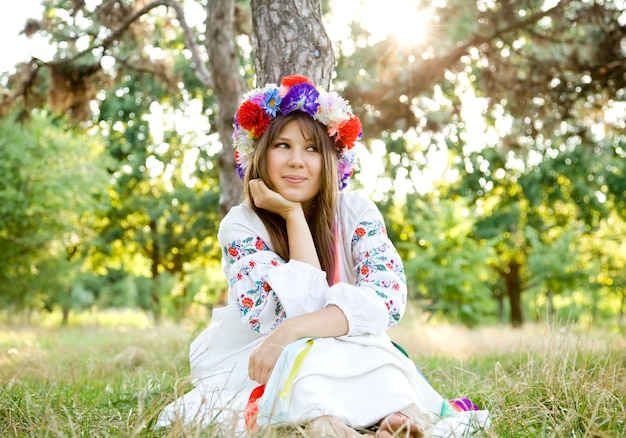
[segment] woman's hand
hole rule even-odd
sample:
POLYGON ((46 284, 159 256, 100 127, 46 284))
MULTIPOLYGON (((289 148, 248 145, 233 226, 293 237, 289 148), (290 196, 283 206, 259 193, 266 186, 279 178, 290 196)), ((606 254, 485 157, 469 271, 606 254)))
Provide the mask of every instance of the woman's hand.
POLYGON ((302 206, 300 202, 289 201, 277 192, 272 190, 260 179, 254 179, 249 182, 251 195, 255 206, 279 215, 285 219, 291 213, 302 209, 302 206))
POLYGON ((282 351, 289 343, 305 337, 316 338, 336 337, 346 335, 349 331, 349 326, 346 316, 340 308, 334 305, 330 305, 320 310, 286 319, 275 328, 268 336, 252 353, 249 360, 249 377, 261 384, 266 384, 273 369, 282 351))
POLYGON ((286 319, 253 351, 249 359, 249 375, 250 379, 254 380, 263 385, 267 384, 271 373, 280 355, 285 347, 290 343, 296 340, 290 333, 289 327, 286 319))

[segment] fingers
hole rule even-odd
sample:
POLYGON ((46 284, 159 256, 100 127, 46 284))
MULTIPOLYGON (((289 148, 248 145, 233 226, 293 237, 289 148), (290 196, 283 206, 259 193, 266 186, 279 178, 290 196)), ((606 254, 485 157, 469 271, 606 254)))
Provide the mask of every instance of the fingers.
POLYGON ((250 355, 248 373, 250 378, 263 385, 267 383, 274 367, 282 350, 282 346, 268 339, 256 348, 250 355))
POLYGON ((249 182, 250 190, 254 204, 260 208, 269 209, 269 211, 272 211, 272 206, 275 201, 272 199, 280 195, 272 190, 260 179, 254 179, 249 182))
POLYGON ((264 364, 262 360, 258 360, 257 355, 253 354, 250 358, 249 363, 249 368, 248 372, 250 379, 255 381, 262 385, 265 385, 269 379, 273 366, 265 363, 264 364))
POLYGON ((285 217, 287 213, 297 207, 301 207, 301 203, 288 200, 282 195, 268 186, 265 182, 259 179, 249 181, 250 193, 255 206, 279 215, 285 217))
POLYGON ((249 182, 250 191, 252 196, 252 199, 256 206, 258 200, 262 197, 262 190, 265 185, 261 179, 254 179, 249 182))

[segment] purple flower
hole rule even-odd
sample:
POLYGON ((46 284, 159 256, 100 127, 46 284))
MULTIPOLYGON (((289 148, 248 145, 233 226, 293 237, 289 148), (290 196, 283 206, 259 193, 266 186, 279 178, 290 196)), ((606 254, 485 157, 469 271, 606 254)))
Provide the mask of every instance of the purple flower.
POLYGON ((348 186, 348 181, 351 177, 353 172, 353 165, 355 161, 355 155, 354 151, 345 149, 338 153, 338 170, 339 190, 343 189, 348 186))
POLYGON ((244 178, 246 169, 244 168, 239 164, 237 164, 237 168, 236 169, 239 179, 243 180, 244 178))
POLYGON ((466 411, 470 411, 479 410, 478 406, 468 399, 466 398, 460 398, 456 399, 450 400, 450 403, 456 405, 459 410, 466 411))
POLYGON ((308 114, 312 117, 317 114, 319 106, 318 95, 319 97, 319 92, 313 85, 306 83, 300 83, 292 86, 284 97, 280 103, 280 112, 284 115, 296 110, 304 112, 308 114))

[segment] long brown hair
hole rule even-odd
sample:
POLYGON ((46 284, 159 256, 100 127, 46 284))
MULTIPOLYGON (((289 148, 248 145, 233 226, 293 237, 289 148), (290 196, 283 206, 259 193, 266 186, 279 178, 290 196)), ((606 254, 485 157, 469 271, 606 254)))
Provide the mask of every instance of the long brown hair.
POLYGON ((326 273, 329 284, 336 268, 335 263, 335 248, 334 217, 338 196, 337 150, 333 140, 329 137, 325 126, 311 118, 308 114, 300 111, 293 111, 289 114, 275 118, 266 131, 259 139, 251 156, 244 178, 244 194, 246 199, 267 228, 275 252, 285 260, 290 260, 287 231, 285 220, 280 216, 255 206, 250 191, 249 184, 250 180, 259 178, 272 188, 267 172, 266 159, 267 151, 286 124, 292 121, 297 121, 300 130, 304 136, 312 139, 315 144, 319 146, 322 153, 322 182, 321 187, 314 201, 312 210, 307 216, 307 221, 314 241, 321 267, 326 273))

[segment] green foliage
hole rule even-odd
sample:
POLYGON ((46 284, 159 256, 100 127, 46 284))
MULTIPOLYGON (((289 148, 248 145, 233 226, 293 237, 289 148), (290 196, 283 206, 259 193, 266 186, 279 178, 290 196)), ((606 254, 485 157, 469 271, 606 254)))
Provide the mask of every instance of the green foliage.
POLYGON ((412 297, 425 301, 425 311, 434 313, 436 317, 442 316, 449 320, 473 326, 493 320, 494 308, 489 285, 493 281, 490 277, 491 272, 488 263, 492 250, 488 241, 478 243, 470 237, 473 223, 471 210, 463 203, 441 200, 437 202, 428 201, 410 196, 398 212, 407 219, 398 225, 395 236, 401 241, 397 245, 403 254, 407 279, 412 297))
POLYGON ((44 113, 33 117, 31 122, 19 125, 8 118, 0 119, 0 281, 3 292, 0 296, 2 306, 29 307, 49 306, 67 301, 74 277, 80 268, 80 260, 93 236, 95 212, 104 205, 107 177, 104 167, 107 161, 102 159, 102 147, 97 137, 64 130, 44 113))
MULTIPOLYGON (((333 87, 341 91, 362 119, 365 145, 379 152, 383 169, 375 195, 383 212, 395 222, 390 229, 408 264, 412 294, 432 300, 432 310, 470 324, 493 317, 494 297, 503 311, 503 296, 508 294, 511 309, 525 302, 527 311, 538 315, 549 290, 555 309, 564 305, 572 315, 607 315, 618 318, 624 287, 624 250, 620 243, 626 216, 626 153, 623 117, 625 79, 623 9, 617 2, 476 1, 472 0, 424 1, 419 3, 419 24, 426 27, 422 42, 410 44, 391 32, 384 38, 347 16, 351 32, 346 41, 335 41, 337 65, 333 87), (429 198, 429 207, 417 203, 418 194, 429 198)), ((57 45, 56 64, 34 60, 9 79, 7 93, 23 106, 22 119, 34 108, 46 107, 47 90, 51 89, 49 106, 73 117, 88 112, 84 126, 105 138, 106 156, 76 147, 85 137, 59 138, 24 132, 5 123, 0 136, 0 281, 9 292, 0 299, 24 307, 134 304, 159 314, 182 315, 196 295, 208 294, 207 303, 218 298, 200 286, 203 269, 213 270, 220 250, 215 239, 221 183, 217 173, 216 108, 214 92, 201 83, 183 31, 171 17, 172 9, 159 6, 129 25, 122 22, 136 10, 136 2, 77 2, 47 0, 39 31, 57 45), (101 159, 91 186, 68 163, 101 159), (103 190, 101 169, 109 171, 106 194, 103 190), (195 130, 187 129, 181 121, 191 120, 195 130)), ((236 46, 242 74, 250 85, 255 78, 247 0, 236 1, 236 46)), ((201 25, 189 29, 197 44, 212 44, 201 25)), ((333 14, 334 1, 322 1, 323 13, 333 14)), ((58 118, 48 120, 49 128, 65 123, 58 118)))
MULTIPOLYGON (((368 30, 353 22, 351 44, 339 45, 337 80, 358 114, 363 114, 365 140, 382 139, 385 145, 383 178, 417 193, 425 176, 439 171, 440 178, 434 177, 433 200, 462 198, 475 207, 476 219, 468 237, 480 242, 486 239, 493 243, 494 254, 489 263, 514 308, 521 309, 520 298, 530 280, 534 289, 540 265, 527 266, 527 256, 535 251, 529 233, 562 235, 574 227, 590 239, 609 222, 613 208, 623 217, 625 209, 623 116, 624 95, 623 8, 610 2, 556 2, 549 5, 540 0, 489 2, 457 0, 450 2, 420 2, 420 12, 430 18, 423 42, 413 46, 392 37, 367 46, 368 30)), ((602 275, 590 256, 575 262, 576 271, 594 278, 602 275)), ((375 193, 387 207, 397 194, 395 187, 388 193, 375 193)), ((588 295, 594 295, 596 286, 585 281, 588 295)), ((595 254, 603 260, 610 256, 600 248, 595 254)), ((543 242, 559 251, 558 241, 543 242)), ((522 324, 521 310, 511 317, 522 324)), ((396 217, 400 222, 411 215, 396 217)), ((500 296, 493 284, 494 297, 500 296)), ((575 280, 566 278, 567 286, 575 280)))
POLYGON ((531 250, 527 258, 528 270, 527 292, 535 296, 541 295, 545 296, 548 305, 546 311, 548 320, 552 319, 554 309, 553 296, 567 294, 580 290, 590 290, 591 288, 587 280, 589 276, 581 259, 580 249, 577 244, 579 237, 579 230, 572 228, 566 229, 561 235, 559 229, 546 232, 541 235, 535 230, 529 227, 526 232, 531 250))
POLYGON ((184 120, 179 112, 190 106, 190 102, 180 102, 167 95, 167 91, 152 77, 134 74, 129 76, 101 105, 101 119, 110 129, 108 152, 117 161, 113 177, 113 201, 102 219, 101 238, 98 246, 92 253, 92 266, 105 271, 124 265, 134 280, 122 287, 126 292, 137 295, 136 304, 155 313, 157 318, 162 314, 184 314, 184 306, 193 302, 193 295, 187 292, 186 276, 199 266, 209 264, 209 259, 219 256, 220 251, 216 243, 217 226, 219 222, 217 206, 219 197, 216 169, 208 150, 197 145, 199 132, 186 132, 169 122, 168 118, 184 120), (151 105, 157 105, 164 113, 160 121, 152 114, 151 105), (178 109, 171 108, 176 104, 178 109))

